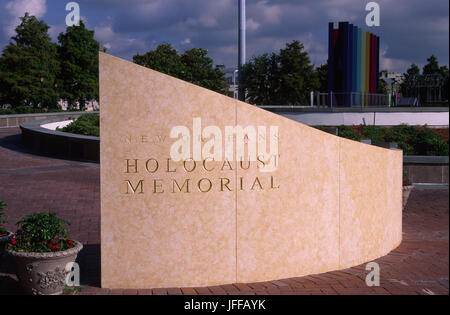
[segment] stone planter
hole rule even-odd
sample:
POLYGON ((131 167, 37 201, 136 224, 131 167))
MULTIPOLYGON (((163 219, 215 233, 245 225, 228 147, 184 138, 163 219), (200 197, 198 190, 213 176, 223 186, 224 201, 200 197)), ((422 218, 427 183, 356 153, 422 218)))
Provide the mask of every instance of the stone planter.
POLYGON ((402 200, 403 204, 403 208, 404 210, 407 203, 412 190, 413 190, 414 186, 413 185, 409 185, 407 186, 403 186, 403 193, 402 200))
POLYGON ((18 252, 6 249, 6 253, 11 257, 16 269, 16 273, 22 286, 26 293, 36 295, 61 295, 66 284, 66 278, 70 271, 66 271, 66 265, 71 262, 75 262, 78 253, 82 250, 83 246, 80 242, 74 241, 78 245, 65 251, 44 253, 26 252, 18 252))
POLYGON ((5 247, 9 239, 9 238, 12 234, 13 233, 9 233, 8 235, 1 237, 0 238, 0 259, 2 258, 4 253, 5 247))

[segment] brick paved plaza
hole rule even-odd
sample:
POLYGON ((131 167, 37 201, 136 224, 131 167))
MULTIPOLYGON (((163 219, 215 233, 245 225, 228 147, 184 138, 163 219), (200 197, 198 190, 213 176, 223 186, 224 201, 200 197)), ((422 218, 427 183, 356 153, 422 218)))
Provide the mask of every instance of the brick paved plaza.
MULTIPOLYGON (((365 265, 323 274, 258 283, 232 284, 212 287, 194 288, 178 288, 135 290, 108 290, 99 288, 100 284, 100 220, 99 165, 72 161, 60 160, 31 154, 21 143, 20 128, 2 128, 0 132, 0 200, 7 202, 6 214, 9 221, 8 228, 14 231, 14 224, 23 216, 34 212, 53 211, 71 222, 69 229, 71 237, 82 242, 85 247, 78 257, 81 270, 82 294, 449 294, 449 190, 414 190, 403 214, 403 242, 399 247, 388 255, 377 260, 381 269, 381 287, 367 287, 365 283, 366 274, 365 265)), ((0 266, 0 294, 17 294, 21 292, 10 263, 7 258, 0 266)))

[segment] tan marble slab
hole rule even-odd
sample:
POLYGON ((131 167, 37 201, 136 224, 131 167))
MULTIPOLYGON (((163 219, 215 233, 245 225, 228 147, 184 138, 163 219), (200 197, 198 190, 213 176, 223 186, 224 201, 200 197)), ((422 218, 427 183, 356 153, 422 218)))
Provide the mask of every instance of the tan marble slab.
POLYGON ((252 106, 106 54, 100 52, 101 154, 101 222, 102 286, 109 288, 138 288, 202 286, 238 282, 263 281, 330 271, 372 260, 389 252, 401 242, 401 152, 382 149, 339 138, 252 106), (192 121, 198 117, 202 119, 202 126, 216 125, 222 130, 227 126, 278 126, 279 149, 278 168, 273 172, 261 172, 256 161, 251 162, 249 170, 234 161, 229 164, 208 161, 207 167, 198 161, 192 172, 193 163, 167 161, 174 140, 169 137, 171 129, 176 126, 187 126, 192 134, 192 121))

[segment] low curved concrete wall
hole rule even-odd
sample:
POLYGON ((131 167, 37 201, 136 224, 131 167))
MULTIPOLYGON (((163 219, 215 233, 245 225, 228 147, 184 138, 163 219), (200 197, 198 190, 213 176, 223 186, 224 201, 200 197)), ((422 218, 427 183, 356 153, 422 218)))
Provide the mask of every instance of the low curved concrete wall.
POLYGON ((20 125, 24 142, 31 148, 38 153, 63 158, 94 162, 99 162, 100 158, 100 138, 96 137, 86 136, 56 131, 41 127, 43 125, 60 121, 62 118, 56 117, 52 118, 39 120, 31 120, 20 125))
POLYGON ((91 112, 84 111, 80 111, 70 112, 65 111, 61 112, 50 112, 44 113, 22 114, 0 115, 0 128, 8 128, 19 127, 23 123, 34 120, 53 119, 57 119, 61 121, 63 120, 70 119, 78 118, 80 116, 84 114, 91 113, 100 113, 97 111, 89 111, 91 112))

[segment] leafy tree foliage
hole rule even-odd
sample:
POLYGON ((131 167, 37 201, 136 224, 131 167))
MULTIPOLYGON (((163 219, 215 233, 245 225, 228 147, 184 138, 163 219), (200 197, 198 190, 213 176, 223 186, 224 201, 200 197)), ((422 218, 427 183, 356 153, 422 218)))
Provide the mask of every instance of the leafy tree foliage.
POLYGON ((154 49, 142 55, 137 54, 133 57, 133 61, 138 64, 152 69, 178 78, 212 90, 221 93, 225 93, 226 89, 226 83, 224 73, 218 69, 213 67, 213 60, 207 56, 207 51, 200 48, 196 48, 186 51, 181 55, 169 44, 163 44, 154 49))
POLYGON ((271 54, 265 54, 253 58, 243 66, 240 72, 241 80, 244 90, 246 90, 246 95, 247 101, 253 104, 264 105, 274 105, 279 104, 278 97, 280 89, 279 60, 279 56, 273 53, 271 54))
POLYGON ((420 74, 420 68, 415 64, 411 64, 411 65, 404 74, 404 80, 401 85, 401 91, 405 96, 409 96, 414 95, 414 89, 413 85, 415 76, 420 74))
POLYGON ((384 94, 388 94, 387 85, 387 83, 382 79, 378 79, 379 81, 377 93, 384 94))
POLYGON ((49 27, 45 22, 40 21, 27 13, 21 19, 21 23, 16 29, 16 34, 5 48, 0 59, 0 94, 2 98, 0 101, 4 104, 9 104, 13 107, 20 106, 29 106, 37 108, 53 108, 57 107, 58 94, 57 91, 57 75, 59 67, 56 44, 52 43, 48 33, 49 27))
POLYGON ((328 91, 328 63, 326 63, 316 68, 316 71, 320 86, 319 91, 323 93, 327 93, 328 91))
POLYGON ((429 74, 438 74, 440 69, 439 70, 439 66, 437 58, 433 55, 427 59, 428 64, 425 65, 423 69, 423 73, 424 75, 429 74))
POLYGON ((281 49, 279 54, 265 54, 261 56, 252 58, 248 63, 243 66, 240 73, 242 86, 246 92, 247 101, 254 104, 263 105, 299 105, 309 103, 310 92, 319 89, 320 83, 308 56, 307 52, 304 51, 304 46, 297 40, 287 44, 285 49, 281 49))
POLYGON ((314 67, 311 63, 307 53, 304 50, 304 46, 297 40, 287 44, 285 49, 280 49, 280 68, 281 78, 280 97, 281 103, 291 105, 299 105, 308 104, 310 96, 310 92, 319 89, 319 81, 314 71, 314 67))
POLYGON ((449 93, 449 70, 447 66, 441 66, 439 70, 440 73, 444 81, 444 85, 442 91, 442 98, 448 101, 449 93))
POLYGON ((224 77, 224 73, 217 68, 213 68, 213 60, 207 56, 208 51, 200 48, 194 48, 186 51, 181 56, 181 60, 185 67, 184 75, 181 78, 187 81, 220 93, 224 93, 226 88, 226 81, 224 77))
POLYGON ((181 78, 185 70, 185 66, 182 62, 180 57, 177 51, 169 44, 163 44, 158 46, 155 50, 152 50, 142 55, 137 54, 133 56, 133 60, 135 63, 169 75, 179 78, 181 78))
MULTIPOLYGON (((427 75, 438 74, 442 76, 443 82, 441 93, 443 100, 448 100, 449 84, 449 70, 447 66, 439 66, 437 58, 432 54, 427 60, 428 63, 423 67, 422 75, 427 75)), ((401 86, 402 93, 407 96, 417 96, 417 88, 414 88, 413 84, 414 80, 413 79, 415 75, 420 75, 420 68, 416 64, 412 64, 404 75, 405 79, 401 86)))
POLYGON ((94 38, 94 32, 87 29, 81 20, 79 26, 71 26, 66 29, 66 34, 62 33, 57 37, 60 44, 58 47, 58 55, 60 62, 60 73, 58 83, 60 97, 68 102, 70 108, 74 108, 77 103, 82 110, 86 103, 92 100, 98 100, 99 93, 98 70, 98 58, 99 44, 94 38))

